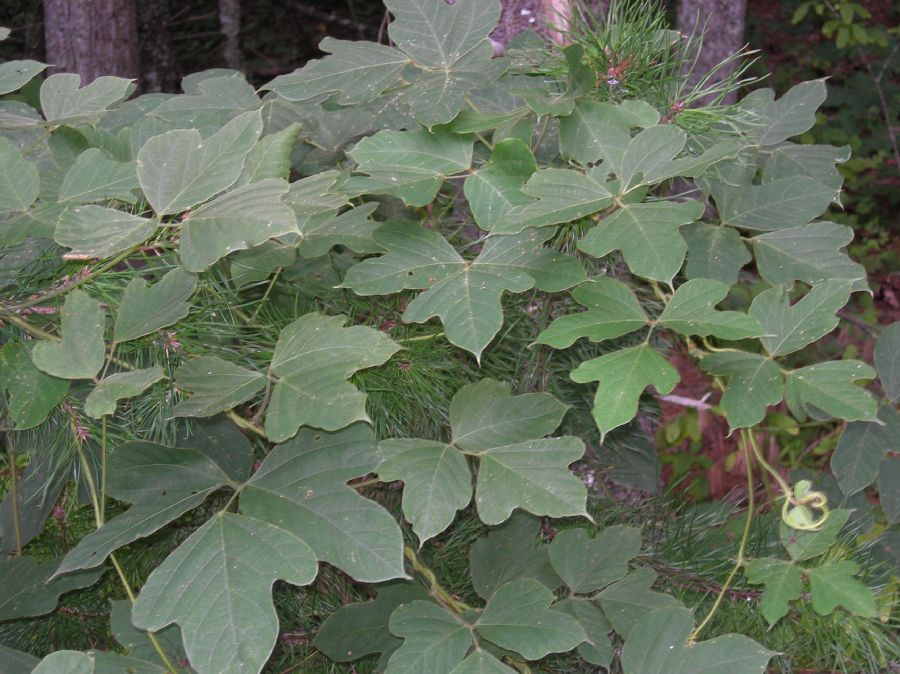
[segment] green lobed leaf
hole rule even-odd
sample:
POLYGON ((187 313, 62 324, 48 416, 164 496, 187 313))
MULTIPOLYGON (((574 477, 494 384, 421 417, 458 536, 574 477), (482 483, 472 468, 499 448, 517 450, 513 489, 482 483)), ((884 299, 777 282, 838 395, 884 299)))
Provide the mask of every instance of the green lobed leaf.
POLYGON ((32 60, 11 60, 0 64, 0 95, 4 95, 18 90, 48 67, 47 64, 32 60))
POLYGON ((757 354, 739 351, 713 353, 705 356, 701 362, 701 368, 711 375, 728 378, 728 382, 720 401, 721 406, 731 429, 752 427, 763 421, 768 406, 777 404, 783 399, 784 379, 778 364, 771 359, 757 354))
POLYGON ((801 420, 805 418, 807 406, 812 406, 833 417, 850 421, 866 420, 873 421, 877 418, 877 404, 870 394, 863 388, 853 383, 858 380, 874 379, 876 373, 872 368, 863 362, 852 360, 824 362, 794 370, 787 375, 786 382, 785 397, 795 417, 801 420))
POLYGON ((122 162, 111 159, 107 153, 98 148, 90 148, 78 156, 75 162, 66 173, 61 184, 58 197, 59 201, 74 201, 82 203, 113 199, 133 204, 137 201, 133 193, 139 186, 137 179, 135 162, 131 161, 122 162))
POLYGON ((0 560, 0 573, 4 580, 0 594, 0 621, 13 620, 44 615, 56 609, 60 595, 72 590, 92 586, 107 569, 99 569, 70 574, 60 578, 53 578, 58 565, 57 559, 42 562, 32 557, 24 556, 0 560))
POLYGON ((25 430, 41 424, 49 414, 64 398, 69 388, 69 381, 45 374, 35 367, 26 347, 19 343, 9 342, 0 347, 0 390, 6 389, 8 396, 8 413, 16 430, 25 430))
POLYGON ((680 231, 688 246, 687 260, 684 270, 686 276, 690 279, 704 278, 716 280, 731 285, 737 283, 740 269, 753 259, 745 244, 742 242, 738 231, 732 227, 712 225, 701 222, 695 222, 682 227, 680 231))
POLYGON ((756 112, 754 124, 759 130, 758 143, 764 146, 775 145, 789 138, 805 132, 815 124, 815 112, 826 99, 825 79, 817 79, 797 84, 776 101, 773 93, 769 89, 769 101, 756 112))
POLYGON ((644 129, 631 139, 624 153, 617 173, 623 192, 642 184, 652 184, 654 174, 665 175, 675 156, 683 150, 688 135, 676 125, 655 125, 644 129))
POLYGON ((236 183, 238 187, 269 179, 275 179, 288 180, 291 172, 291 157, 302 125, 298 123, 292 123, 285 128, 277 132, 263 136, 247 155, 242 171, 236 183))
POLYGON ((793 530, 782 521, 779 528, 780 540, 793 561, 797 562, 815 558, 827 551, 834 543, 840 531, 848 521, 851 511, 844 509, 836 509, 831 511, 829 517, 820 529, 812 531, 793 530))
POLYGON ((450 674, 515 674, 515 670, 507 666, 488 652, 476 649, 461 663, 450 672, 450 674))
POLYGON ((378 203, 367 203, 345 211, 333 217, 310 218, 308 222, 300 227, 302 240, 299 248, 301 256, 309 258, 325 255, 335 246, 344 246, 358 253, 371 253, 382 252, 381 247, 375 242, 374 233, 382 224, 369 218, 378 207, 378 203))
POLYGON ((191 397, 178 403, 172 411, 173 416, 201 417, 210 416, 229 409, 246 400, 265 388, 266 379, 263 374, 241 367, 230 362, 214 356, 206 356, 187 360, 176 369, 175 383, 178 388, 192 393, 191 397))
POLYGON ((431 601, 417 600, 399 605, 391 614, 389 626, 391 633, 403 639, 403 644, 392 654, 384 674, 442 674, 450 671, 461 663, 473 643, 473 636, 465 622, 431 601))
MULTIPOLYGON (((132 602, 128 600, 112 600, 111 604, 110 617, 110 630, 116 640, 125 650, 130 657, 154 663, 162 667, 163 663, 153 644, 149 639, 147 631, 138 629, 133 626, 131 616, 132 602)), ((172 625, 154 634, 155 638, 169 658, 177 662, 186 661, 186 656, 183 651, 183 643, 180 631, 176 626, 172 625)))
POLYGON ((482 230, 490 231, 516 206, 532 203, 532 199, 522 192, 522 187, 537 168, 534 157, 529 146, 518 138, 507 138, 495 143, 490 161, 469 176, 464 183, 464 192, 475 221, 482 230))
POLYGON ((874 360, 880 381, 888 398, 895 403, 900 399, 900 322, 895 322, 882 330, 876 341, 874 352, 874 360))
POLYGON ((765 165, 761 182, 768 182, 794 175, 806 175, 830 187, 837 192, 842 188, 843 177, 834 164, 846 162, 851 157, 851 150, 849 146, 838 147, 827 145, 784 143, 772 151, 765 165))
POLYGON ((110 257, 133 246, 138 245, 153 235, 159 225, 156 220, 133 215, 119 210, 92 205, 79 205, 66 208, 59 217, 53 239, 59 244, 73 249, 67 254, 72 258, 81 259, 110 257))
POLYGON ((813 609, 821 615, 828 615, 840 606, 852 613, 869 618, 875 618, 877 614, 873 592, 861 582, 852 577, 860 572, 858 564, 847 559, 828 563, 805 570, 810 582, 813 609))
POLYGON ((628 101, 615 105, 583 98, 577 101, 571 113, 561 118, 559 124, 559 141, 561 154, 565 157, 583 163, 603 161, 606 172, 618 172, 630 139, 630 128, 635 127, 651 127, 659 122, 659 113, 653 108, 642 101, 628 101))
POLYGON ((28 653, 13 649, 0 644, 0 658, 5 664, 7 674, 31 674, 39 664, 39 659, 28 653))
POLYGON ((148 368, 114 374, 103 379, 90 393, 85 401, 84 409, 86 414, 93 418, 98 419, 106 415, 114 414, 119 400, 136 396, 140 394, 154 383, 165 377, 162 369, 159 365, 148 368))
POLYGON ((104 339, 105 323, 105 315, 100 302, 92 298, 82 290, 76 289, 68 293, 61 311, 62 340, 58 342, 42 341, 35 344, 32 354, 32 359, 36 367, 53 376, 68 379, 92 378, 100 371, 105 360, 106 352, 104 339))
POLYGON ((722 222, 732 226, 755 230, 771 231, 787 229, 805 225, 823 213, 831 203, 834 193, 831 188, 811 178, 804 176, 793 176, 758 185, 746 185, 731 191, 729 199, 716 199, 722 222))
POLYGON ((141 278, 133 278, 127 285, 116 316, 113 337, 114 341, 118 343, 135 339, 176 323, 187 315, 191 307, 187 301, 195 292, 197 280, 195 275, 187 272, 181 267, 175 267, 168 272, 157 282, 151 286, 141 278))
POLYGON ((577 651, 581 658, 588 662, 608 669, 614 655, 614 649, 608 635, 612 628, 608 621, 596 606, 587 599, 574 597, 569 597, 554 605, 554 610, 566 613, 575 618, 584 630, 588 639, 577 647, 577 651))
POLYGON ((646 387, 653 385, 660 394, 669 394, 680 379, 678 373, 671 364, 649 345, 643 345, 622 349, 581 363, 571 374, 572 380, 578 383, 600 381, 595 395, 592 413, 598 427, 603 435, 616 428, 631 421, 637 414, 639 398, 646 387))
POLYGON ((577 594, 589 593, 602 588, 624 577, 628 572, 628 562, 640 553, 641 545, 640 529, 624 526, 612 526, 604 529, 595 537, 591 537, 587 529, 579 528, 561 530, 554 538, 549 548, 550 560, 555 570, 570 589, 577 594))
POLYGON ((644 277, 669 283, 681 267, 688 247, 678 230, 680 226, 694 222, 703 213, 703 203, 694 201, 681 203, 661 202, 630 204, 616 210, 613 214, 602 219, 578 242, 578 249, 595 257, 601 257, 617 249, 621 250, 626 262, 633 273, 644 277))
POLYGON ((142 588, 133 609, 133 620, 136 627, 156 631, 176 622, 181 628, 186 652, 193 667, 201 674, 240 672, 260 672, 271 654, 278 635, 278 621, 271 599, 272 585, 279 579, 298 585, 307 585, 315 578, 317 571, 316 557, 309 546, 291 533, 268 522, 243 515, 219 513, 206 522, 153 571, 142 588))
POLYGON ((56 124, 75 121, 92 121, 98 119, 114 105, 128 96, 135 88, 132 80, 116 77, 106 76, 97 78, 81 88, 81 76, 77 74, 62 73, 52 75, 45 79, 40 90, 41 109, 47 121, 56 124))
POLYGON ((37 167, 32 163, 26 160, 13 142, 5 137, 0 137, 0 212, 21 211, 27 210, 38 197, 40 185, 40 181, 37 167))
POLYGON ((760 603, 760 609, 770 628, 788 613, 788 604, 800 597, 803 589, 801 570, 791 562, 773 558, 758 558, 750 561, 745 567, 745 572, 749 583, 765 586, 760 603))
POLYGON ((763 327, 755 316, 733 311, 720 311, 713 308, 725 299, 731 289, 728 285, 711 279, 693 279, 685 283, 678 288, 667 303, 657 322, 684 335, 713 335, 722 339, 735 340, 759 336, 765 333, 763 327))
MULTIPOLYGON (((897 446, 900 435, 900 413, 888 406, 884 406, 879 410, 878 417, 879 421, 855 421, 846 425, 831 456, 830 463, 831 470, 844 494, 849 497, 873 483, 878 475, 882 461, 889 451, 897 446)), ((883 497, 888 492, 882 492, 883 497)))
POLYGON ((878 486, 881 504, 888 524, 893 525, 900 521, 900 496, 897 487, 900 482, 900 460, 895 454, 887 456, 880 465, 878 477, 878 486))
POLYGON ((657 609, 668 607, 683 607, 683 604, 670 595, 652 590, 651 587, 655 582, 657 575, 651 568, 641 567, 606 588, 597 595, 597 600, 616 633, 628 640, 632 630, 642 617, 657 609))
POLYGON ((570 615, 550 608, 555 598, 551 590, 534 579, 518 579, 503 585, 494 592, 474 626, 479 634, 498 646, 520 653, 528 660, 537 660, 550 653, 567 652, 588 638, 579 622, 570 615))

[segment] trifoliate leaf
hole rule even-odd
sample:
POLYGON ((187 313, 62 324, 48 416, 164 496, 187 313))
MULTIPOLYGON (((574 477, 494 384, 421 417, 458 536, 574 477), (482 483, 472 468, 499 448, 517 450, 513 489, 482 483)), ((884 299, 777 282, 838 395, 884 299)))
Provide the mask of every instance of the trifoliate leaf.
POLYGON ((616 105, 583 98, 577 101, 570 115, 564 116, 560 119, 559 141, 561 154, 565 157, 583 163, 603 161, 603 166, 606 172, 618 172, 630 139, 630 128, 635 127, 651 127, 659 122, 659 113, 652 107, 641 101, 629 101, 616 105))
POLYGON ((98 569, 71 574, 61 577, 53 578, 59 562, 55 559, 43 562, 38 561, 33 557, 24 556, 0 560, 0 573, 4 580, 0 594, 0 621, 12 620, 43 615, 56 609, 60 595, 72 590, 91 586, 105 573, 105 569, 98 569))
POLYGON ((751 560, 746 566, 745 571, 748 582, 752 584, 761 584, 765 587, 760 603, 760 609, 770 628, 788 613, 788 606, 790 602, 800 597, 803 589, 801 572, 799 568, 790 562, 772 558, 759 558, 751 560))
POLYGON ((153 571, 142 588, 133 609, 133 620, 136 627, 156 631, 174 622, 181 627, 186 652, 193 667, 201 673, 260 672, 272 651, 278 635, 278 621, 271 598, 272 585, 279 579, 298 585, 306 585, 316 577, 317 565, 313 551, 300 539, 271 523, 243 515, 220 513, 211 518, 153 571))
POLYGON ((815 116, 816 111, 826 98, 826 91, 824 79, 817 79, 797 84, 776 101, 773 92, 768 90, 768 102, 755 111, 752 124, 757 131, 759 144, 765 146, 775 145, 812 128, 816 121, 815 116))
POLYGON ((664 326, 685 335, 715 336, 723 339, 734 340, 760 336, 765 332, 756 317, 735 311, 720 311, 713 308, 719 303, 724 300, 730 289, 727 284, 709 279, 694 279, 685 283, 678 288, 669 301, 657 321, 664 326))
POLYGON ((688 224, 699 218, 703 211, 703 204, 695 201, 682 203, 662 202, 631 204, 617 210, 611 215, 600 220, 578 243, 578 249, 595 257, 601 257, 617 249, 621 250, 626 262, 633 273, 644 277, 669 283, 681 267, 688 246, 677 229, 681 226, 688 224))
POLYGON ((92 121, 98 119, 116 103, 127 97, 135 88, 132 80, 116 77, 106 76, 97 78, 81 88, 81 76, 77 74, 62 73, 52 75, 43 82, 40 91, 41 109, 47 121, 56 124, 78 120, 92 121))
POLYGON ((403 639, 403 645, 394 652, 387 664, 385 674, 439 674, 450 671, 462 662, 473 643, 473 636, 467 624, 434 602, 418 600, 399 605, 391 615, 389 626, 392 634, 403 639))
POLYGON ((873 379, 876 375, 875 370, 863 362, 852 360, 824 362, 794 370, 786 376, 787 386, 785 392, 785 397, 795 417, 801 420, 806 418, 806 406, 810 405, 833 417, 850 421, 866 420, 873 421, 877 418, 877 403, 865 389, 852 383, 858 380, 873 379))
POLYGON ((236 183, 237 187, 269 179, 289 180, 291 170, 291 157, 297 138, 302 126, 297 123, 293 123, 280 131, 264 136, 250 151, 246 157, 242 171, 236 183))
POLYGON ((6 389, 8 396, 8 412, 16 430, 25 430, 41 424, 53 409, 62 401, 69 388, 69 381, 46 374, 35 367, 25 346, 21 343, 9 342, 0 347, 0 390, 6 389))
POLYGON ((812 531, 795 530, 789 527, 782 521, 779 526, 779 535, 781 542, 793 561, 797 562, 815 558, 827 551, 830 546, 834 544, 839 532, 848 521, 851 511, 846 509, 837 509, 831 511, 827 520, 818 530, 812 531))
POLYGON ((749 310, 750 315, 756 317, 763 326, 765 334, 760 339, 767 352, 773 356, 781 356, 795 352, 825 336, 836 327, 840 319, 835 315, 849 300, 853 282, 841 279, 830 279, 813 286, 803 298, 792 306, 788 294, 788 287, 776 286, 756 296, 749 310))
POLYGON ((230 481, 220 464, 201 451, 187 448, 174 448, 147 442, 133 442, 120 445, 109 456, 108 490, 111 497, 134 504, 131 508, 81 539, 66 556, 56 573, 61 574, 80 569, 92 568, 102 563, 110 553, 122 546, 149 535, 200 504, 213 492, 230 481))
POLYGON ((889 399, 895 403, 900 399, 900 322, 896 322, 883 329, 876 341, 874 352, 874 360, 880 381, 889 399))
POLYGON ((106 352, 104 339, 105 317, 101 304, 79 289, 75 289, 68 294, 61 311, 62 340, 58 342, 42 341, 35 344, 32 354, 32 360, 39 369, 53 376, 68 379, 92 378, 99 372, 105 360, 106 352))
POLYGON ((571 293, 572 298, 589 311, 561 316, 552 322, 536 339, 536 343, 547 344, 557 349, 567 348, 581 337, 587 337, 590 341, 598 342, 619 337, 634 331, 644 326, 649 319, 634 294, 626 284, 609 277, 597 277, 577 286, 571 293))
POLYGON ((161 367, 155 366, 149 368, 114 374, 102 380, 91 392, 86 399, 84 407, 86 415, 96 419, 106 415, 114 414, 119 400, 136 396, 143 392, 148 387, 165 376, 161 367))
POLYGON ((109 199, 113 199, 133 204, 137 201, 132 191, 139 187, 136 172, 136 165, 134 161, 122 162, 111 160, 106 153, 97 148, 91 148, 80 154, 63 179, 58 198, 61 201, 75 201, 81 203, 87 203, 109 199))
POLYGON ((835 191, 810 177, 802 176, 793 176, 759 185, 746 185, 731 190, 729 198, 716 200, 723 224, 750 229, 767 231, 780 230, 805 225, 823 213, 830 204, 835 191))
POLYGON ((595 381, 600 382, 594 398, 593 416, 598 427, 604 435, 615 428, 631 421, 637 413, 639 397, 647 386, 653 385, 660 394, 669 394, 680 380, 677 370, 653 348, 646 344, 620 350, 581 363, 571 374, 572 380, 579 383, 595 381))
POLYGON ((334 93, 340 94, 335 101, 342 105, 354 105, 374 100, 390 86, 409 59, 405 54, 391 47, 373 42, 340 40, 328 37, 319 42, 319 49, 327 55, 323 58, 309 61, 305 66, 289 74, 279 76, 264 87, 291 101, 302 101, 319 98, 334 93))
POLYGON ((345 182, 343 187, 349 194, 378 193, 389 194, 402 199, 408 206, 424 206, 433 200, 446 176, 458 174, 469 169, 472 159, 473 141, 471 136, 461 136, 442 128, 431 133, 423 129, 412 131, 383 130, 360 141, 349 154, 358 165, 358 171, 368 174, 368 177, 354 177, 345 182))
POLYGON ((424 322, 435 316, 440 317, 450 342, 473 353, 478 358, 503 324, 501 297, 504 291, 523 292, 533 287, 549 292, 555 292, 572 286, 585 279, 583 269, 575 259, 541 247, 553 234, 549 231, 530 230, 514 236, 490 237, 475 261, 465 261, 441 235, 412 223, 396 222, 385 225, 375 233, 375 242, 388 251, 386 255, 366 260, 350 269, 343 283, 361 295, 385 294, 407 289, 428 289, 408 304, 403 320, 409 322, 424 322))
POLYGON ((155 219, 145 218, 114 209, 91 205, 71 206, 63 211, 57 223, 54 238, 57 243, 72 249, 67 255, 77 259, 106 258, 143 242, 155 232, 159 224, 155 219))
POLYGON ((164 275, 160 280, 151 286, 141 278, 133 278, 126 287, 116 318, 114 330, 114 341, 118 343, 138 338, 178 322, 188 314, 191 305, 186 301, 193 295, 196 288, 196 276, 187 272, 182 267, 175 267, 164 275))
POLYGON ((38 171, 36 166, 24 158, 14 143, 6 137, 0 137, 0 212, 23 211, 27 210, 39 195, 40 181, 38 171))
POLYGON ((840 605, 851 613, 873 619, 877 614, 873 592, 861 582, 852 577, 860 571, 857 563, 847 560, 829 562, 821 566, 812 567, 806 570, 810 583, 813 609, 821 615, 829 615, 840 605))
POLYGON ((711 225, 699 221, 682 227, 680 232, 688 244, 687 260, 684 271, 688 279, 703 278, 714 279, 732 286, 737 282, 740 269, 753 259, 742 240, 738 231, 732 227, 711 225))
POLYGON ((554 591, 562 582, 551 565, 547 546, 538 546, 538 537, 541 527, 541 520, 518 510, 512 514, 508 520, 490 531, 487 536, 478 539, 472 546, 470 553, 470 575, 474 589, 484 599, 489 599, 500 586, 517 579, 532 578, 554 591))
POLYGON ((201 206, 181 225, 179 256, 186 269, 196 272, 204 271, 216 261, 232 252, 249 248, 260 244, 271 238, 297 231, 296 217, 293 210, 281 200, 288 193, 288 182, 276 179, 267 179, 237 188, 201 206))
POLYGON ((399 527, 390 514, 379 505, 361 496, 345 483, 375 470, 379 460, 373 432, 364 424, 355 424, 335 433, 302 429, 296 437, 273 450, 243 489, 240 504, 242 512, 277 524, 306 541, 315 552, 317 558, 339 567, 359 582, 377 582, 404 577, 402 536, 399 527))
POLYGON ((783 399, 784 378, 778 365, 771 359, 757 354, 745 352, 719 352, 705 356, 701 362, 702 369, 711 375, 729 378, 720 402, 731 429, 752 427, 758 424, 764 419, 767 407, 778 403, 783 399))
POLYGON ((0 64, 0 95, 4 95, 20 89, 43 70, 49 66, 46 64, 32 60, 12 60, 0 64))
POLYGON ((849 497, 873 483, 878 475, 882 461, 889 451, 897 446, 900 435, 900 413, 888 406, 883 406, 878 413, 879 422, 865 421, 857 421, 847 424, 830 459, 831 470, 844 494, 849 497))
POLYGON ((369 421, 365 408, 366 396, 346 380, 359 370, 381 365, 402 348, 382 332, 365 326, 344 327, 346 317, 311 313, 303 316, 281 330, 270 365, 270 373, 276 380, 266 418, 265 427, 268 437, 275 442, 287 440, 302 426, 308 425, 327 430, 337 430, 359 420, 369 421))
POLYGON ((195 129, 175 129, 150 138, 137 153, 137 173, 139 182, 148 201, 158 215, 178 213, 205 201, 234 184, 240 175, 247 155, 258 139, 262 130, 261 112, 255 110, 238 115, 206 139, 195 129))
POLYGON ((853 290, 867 290, 865 267, 851 260, 843 248, 853 240, 852 228, 829 222, 814 222, 807 225, 772 232, 753 238, 753 245, 760 274, 769 284, 791 284, 796 280, 812 285, 828 279, 847 279, 855 282, 853 290))
POLYGON ((265 388, 267 378, 262 374, 239 366, 214 356, 205 356, 185 361, 176 371, 175 383, 178 388, 193 393, 187 400, 179 402, 172 411, 173 416, 206 417, 225 411, 246 400, 265 388))
POLYGON ((640 619, 626 638, 621 658, 624 674, 763 674, 769 661, 776 653, 765 649, 754 641, 742 635, 729 634, 698 643, 688 644, 687 640, 693 628, 693 614, 688 608, 659 608, 640 619))
POLYGON ((450 674, 515 674, 515 670, 507 666, 489 653, 483 650, 476 650, 469 655, 466 659, 451 671, 450 674))
POLYGON ((683 607, 683 604, 670 595, 650 589, 657 577, 654 571, 646 567, 641 567, 600 592, 597 597, 601 607, 616 633, 627 640, 633 628, 643 616, 654 610, 665 607, 683 607))
POLYGON ((581 625, 570 615, 550 608, 555 598, 551 590, 534 579, 519 579, 503 585, 491 597, 475 625, 478 633, 496 645, 519 653, 529 660, 537 660, 551 653, 568 651, 588 639, 581 625))
POLYGON ((569 614, 577 620, 584 630, 588 639, 577 647, 577 653, 588 662, 608 669, 614 655, 614 650, 608 634, 612 629, 611 625, 596 606, 586 599, 573 597, 569 597, 554 605, 554 610, 569 614))
POLYGON ((554 569, 573 592, 583 594, 598 590, 625 576, 628 572, 628 562, 640 553, 641 545, 640 529, 624 526, 613 526, 604 529, 594 538, 590 537, 588 530, 581 528, 567 529, 559 532, 554 538, 549 551, 550 559, 554 569))
POLYGON ((530 203, 534 200, 522 192, 523 185, 537 169, 534 157, 529 146, 518 138, 508 138, 498 142, 494 146, 490 161, 468 177, 464 185, 464 192, 476 223, 483 230, 490 231, 513 207, 530 203))

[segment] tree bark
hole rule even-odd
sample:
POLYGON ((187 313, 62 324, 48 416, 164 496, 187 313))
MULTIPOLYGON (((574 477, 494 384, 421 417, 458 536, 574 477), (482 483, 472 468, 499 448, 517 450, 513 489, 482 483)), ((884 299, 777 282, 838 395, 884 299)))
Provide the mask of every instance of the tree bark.
MULTIPOLYGON (((678 31, 686 35, 703 32, 702 49, 688 82, 693 85, 707 72, 743 47, 746 9, 746 0, 681 0, 678 7, 677 20, 678 31)), ((713 80, 720 81, 728 77, 733 70, 723 68, 713 80)), ((722 102, 733 103, 736 99, 736 93, 732 93, 722 102)))
POLYGON ((178 91, 179 74, 176 70, 169 27, 170 15, 170 0, 141 0, 138 9, 139 32, 141 37, 140 50, 143 89, 144 93, 173 92, 178 91))
POLYGON ((492 39, 504 46, 518 33, 531 29, 557 44, 565 43, 564 29, 567 29, 572 16, 572 0, 503 0, 501 17, 498 26, 491 34, 492 39))
POLYGON ((52 72, 67 72, 79 74, 84 85, 103 75, 113 75, 130 78, 140 77, 138 49, 137 16, 135 0, 43 0, 47 62, 53 65, 52 72))
POLYGON ((236 70, 242 70, 242 57, 240 45, 241 13, 241 7, 240 0, 219 0, 219 17, 221 32, 224 38, 223 57, 226 67, 236 70))

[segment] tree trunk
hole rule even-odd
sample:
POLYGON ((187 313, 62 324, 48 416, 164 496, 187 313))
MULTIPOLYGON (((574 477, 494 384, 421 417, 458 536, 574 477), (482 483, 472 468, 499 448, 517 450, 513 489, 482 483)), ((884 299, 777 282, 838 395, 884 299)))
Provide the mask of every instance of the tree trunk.
POLYGON ((68 72, 80 74, 83 86, 103 75, 113 75, 130 78, 140 77, 139 63, 136 4, 134 0, 43 0, 47 62, 53 65, 52 72, 68 72))
POLYGON ((242 70, 242 57, 240 45, 241 13, 240 0, 219 0, 219 17, 221 32, 224 36, 223 57, 226 67, 236 70, 242 70))
POLYGON ((573 0, 503 0, 502 14, 498 26, 491 34, 492 39, 504 46, 518 33, 531 29, 557 44, 563 44, 565 40, 564 32, 571 20, 573 0))
MULTIPOLYGON (((746 0, 680 0, 677 17, 678 30, 686 35, 703 32, 702 49, 688 82, 693 85, 707 72, 743 47, 746 9, 746 0)), ((731 75, 732 69, 724 68, 715 76, 714 81, 721 81, 731 75)), ((722 102, 733 103, 736 99, 736 94, 732 93, 722 102)))
POLYGON ((178 91, 179 74, 176 70, 171 38, 169 30, 170 12, 169 0, 141 0, 138 9, 139 28, 141 37, 140 50, 143 89, 144 93, 173 92, 178 91))

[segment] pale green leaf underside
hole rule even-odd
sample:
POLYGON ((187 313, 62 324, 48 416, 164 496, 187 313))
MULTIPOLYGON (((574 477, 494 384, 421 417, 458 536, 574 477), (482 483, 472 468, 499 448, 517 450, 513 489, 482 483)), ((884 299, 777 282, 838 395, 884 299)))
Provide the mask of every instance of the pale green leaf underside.
POLYGON ((100 302, 92 298, 79 288, 68 293, 61 312, 62 340, 58 342, 44 341, 36 343, 32 355, 32 360, 37 367, 50 375, 66 379, 92 378, 99 372, 105 360, 106 352, 104 339, 105 315, 100 302))
POLYGON ((791 562, 772 558, 760 558, 751 560, 746 566, 745 570, 748 582, 765 586, 760 603, 760 609, 770 628, 788 613, 789 603, 800 597, 803 589, 802 580, 800 569, 791 562))
POLYGON ((43 82, 40 91, 41 109, 47 121, 57 124, 67 121, 99 118, 112 106, 126 97, 134 88, 133 82, 129 79, 107 76, 98 78, 81 88, 81 76, 76 74, 61 73, 52 75, 43 82))
POLYGON ((176 370, 175 383, 179 388, 192 394, 189 398, 178 403, 173 410, 173 416, 189 416, 200 417, 211 416, 219 412, 225 411, 250 398, 265 387, 265 375, 242 367, 214 356, 205 356, 186 361, 176 370))
POLYGON ((145 218, 110 208, 92 205, 71 206, 63 211, 56 226, 54 240, 61 245, 71 248, 69 255, 76 258, 106 258, 141 243, 153 235, 159 224, 155 219, 145 218))
POLYGON ((0 64, 0 96, 18 90, 47 67, 46 64, 32 60, 13 60, 0 64))
POLYGON ((58 197, 59 201, 75 201, 81 203, 88 203, 108 199, 113 199, 129 203, 135 203, 136 199, 132 191, 139 187, 136 172, 136 165, 133 161, 125 162, 113 161, 99 148, 90 148, 78 156, 75 162, 63 178, 58 197))
POLYGON ((795 370, 788 375, 785 395, 792 412, 801 420, 805 418, 807 405, 813 406, 831 416, 849 421, 865 420, 874 421, 877 417, 877 404, 870 394, 863 388, 853 383, 858 380, 871 379, 875 377, 875 371, 865 363, 853 360, 822 362, 795 370))
POLYGON ((91 392, 85 401, 84 409, 86 414, 95 419, 114 413, 119 400, 136 396, 140 394, 151 385, 165 377, 161 366, 154 366, 149 368, 114 374, 102 380, 91 392))
POLYGON ((37 167, 23 157, 14 143, 6 137, 0 137, 0 212, 26 211, 39 195, 40 181, 37 167))
POLYGON ((129 341, 176 323, 187 315, 191 307, 187 301, 194 293, 197 281, 196 276, 187 272, 182 267, 175 267, 152 286, 140 278, 133 278, 126 287, 116 318, 114 329, 114 341, 119 342, 129 341))

